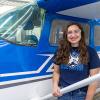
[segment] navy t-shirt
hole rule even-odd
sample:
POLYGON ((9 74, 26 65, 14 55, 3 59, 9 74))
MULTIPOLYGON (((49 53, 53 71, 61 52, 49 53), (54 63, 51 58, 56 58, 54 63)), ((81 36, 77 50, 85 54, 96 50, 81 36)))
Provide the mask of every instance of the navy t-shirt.
MULTIPOLYGON (((79 63, 79 53, 77 49, 78 48, 72 48, 71 53, 70 51, 70 56, 69 63, 67 64, 63 64, 59 65, 60 67, 60 77, 59 86, 63 86, 64 87, 72 84, 82 80, 88 77, 89 77, 89 70, 92 69, 99 67, 100 67, 100 60, 98 56, 96 51, 92 48, 88 46, 87 49, 88 47, 89 57, 89 63, 87 65, 79 63)), ((53 63, 57 64, 56 62, 53 63)))

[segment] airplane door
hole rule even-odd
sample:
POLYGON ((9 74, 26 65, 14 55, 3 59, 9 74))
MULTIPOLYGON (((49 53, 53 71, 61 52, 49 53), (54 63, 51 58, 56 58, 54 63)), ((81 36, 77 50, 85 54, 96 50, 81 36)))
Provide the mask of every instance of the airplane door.
MULTIPOLYGON (((39 53, 43 55, 43 53, 45 57, 46 56, 50 57, 50 58, 45 68, 44 67, 45 71, 50 72, 48 71, 52 72, 53 63, 52 59, 54 54, 57 49, 58 45, 58 41, 63 37, 63 32, 69 22, 73 21, 74 20, 69 20, 66 18, 67 19, 61 18, 58 17, 60 16, 56 16, 56 19, 55 16, 47 14, 46 17, 44 24, 44 26, 42 32, 39 47, 38 45, 39 49, 38 48, 39 52, 39 53)), ((81 22, 77 21, 80 23, 81 23, 84 28, 84 30, 86 34, 85 33, 86 37, 86 43, 89 44, 89 37, 90 33, 89 35, 90 29, 89 24, 88 24, 85 22, 81 22)))

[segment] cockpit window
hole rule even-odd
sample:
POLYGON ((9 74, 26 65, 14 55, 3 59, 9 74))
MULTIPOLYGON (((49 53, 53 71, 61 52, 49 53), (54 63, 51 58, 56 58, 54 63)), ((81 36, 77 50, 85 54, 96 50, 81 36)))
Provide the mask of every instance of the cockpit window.
POLYGON ((100 46, 100 25, 96 25, 94 29, 94 34, 95 32, 94 37, 95 46, 100 46))
MULTIPOLYGON (((66 28, 66 26, 71 22, 67 20, 59 20, 61 19, 57 20, 57 19, 53 21, 52 24, 50 36, 49 41, 51 45, 55 46, 59 45, 58 44, 59 39, 63 38, 63 32, 66 28)), ((84 23, 80 23, 82 26, 85 32, 86 39, 86 43, 89 44, 89 32, 90 28, 89 30, 89 25, 84 23)))
POLYGON ((4 39, 10 42, 17 44, 28 46, 37 46, 38 42, 40 38, 41 32, 41 28, 43 23, 44 15, 44 10, 38 7, 37 4, 26 4, 28 5, 21 6, 14 9, 8 12, 4 13, 0 15, 0 38, 3 39, 4 39))

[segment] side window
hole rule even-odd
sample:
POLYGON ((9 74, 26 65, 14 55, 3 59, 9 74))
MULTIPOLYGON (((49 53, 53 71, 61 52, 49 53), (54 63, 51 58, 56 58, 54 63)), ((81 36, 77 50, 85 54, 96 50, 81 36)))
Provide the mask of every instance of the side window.
POLYGON ((44 10, 39 8, 36 4, 32 5, 31 4, 27 4, 27 5, 20 7, 17 8, 9 12, 5 12, 7 13, 3 15, 0 17, 0 38, 16 44, 28 46, 37 46, 38 42, 40 38, 41 32, 42 23, 43 23, 44 10))
POLYGON ((94 41, 96 46, 100 46, 100 26, 95 26, 94 31, 94 41))
MULTIPOLYGON (((63 31, 69 23, 71 21, 63 20, 54 20, 52 23, 51 31, 50 36, 50 44, 53 45, 58 45, 58 42, 61 37, 62 39, 63 33, 63 31)), ((86 39, 86 43, 89 44, 89 25, 87 24, 81 23, 82 26, 85 32, 86 39)))

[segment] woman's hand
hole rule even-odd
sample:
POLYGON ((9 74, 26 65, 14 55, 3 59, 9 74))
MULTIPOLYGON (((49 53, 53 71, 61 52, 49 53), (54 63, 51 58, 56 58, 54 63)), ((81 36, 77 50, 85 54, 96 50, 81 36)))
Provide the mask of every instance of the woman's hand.
POLYGON ((52 92, 53 96, 61 96, 60 90, 59 86, 54 86, 53 89, 53 94, 52 92))

